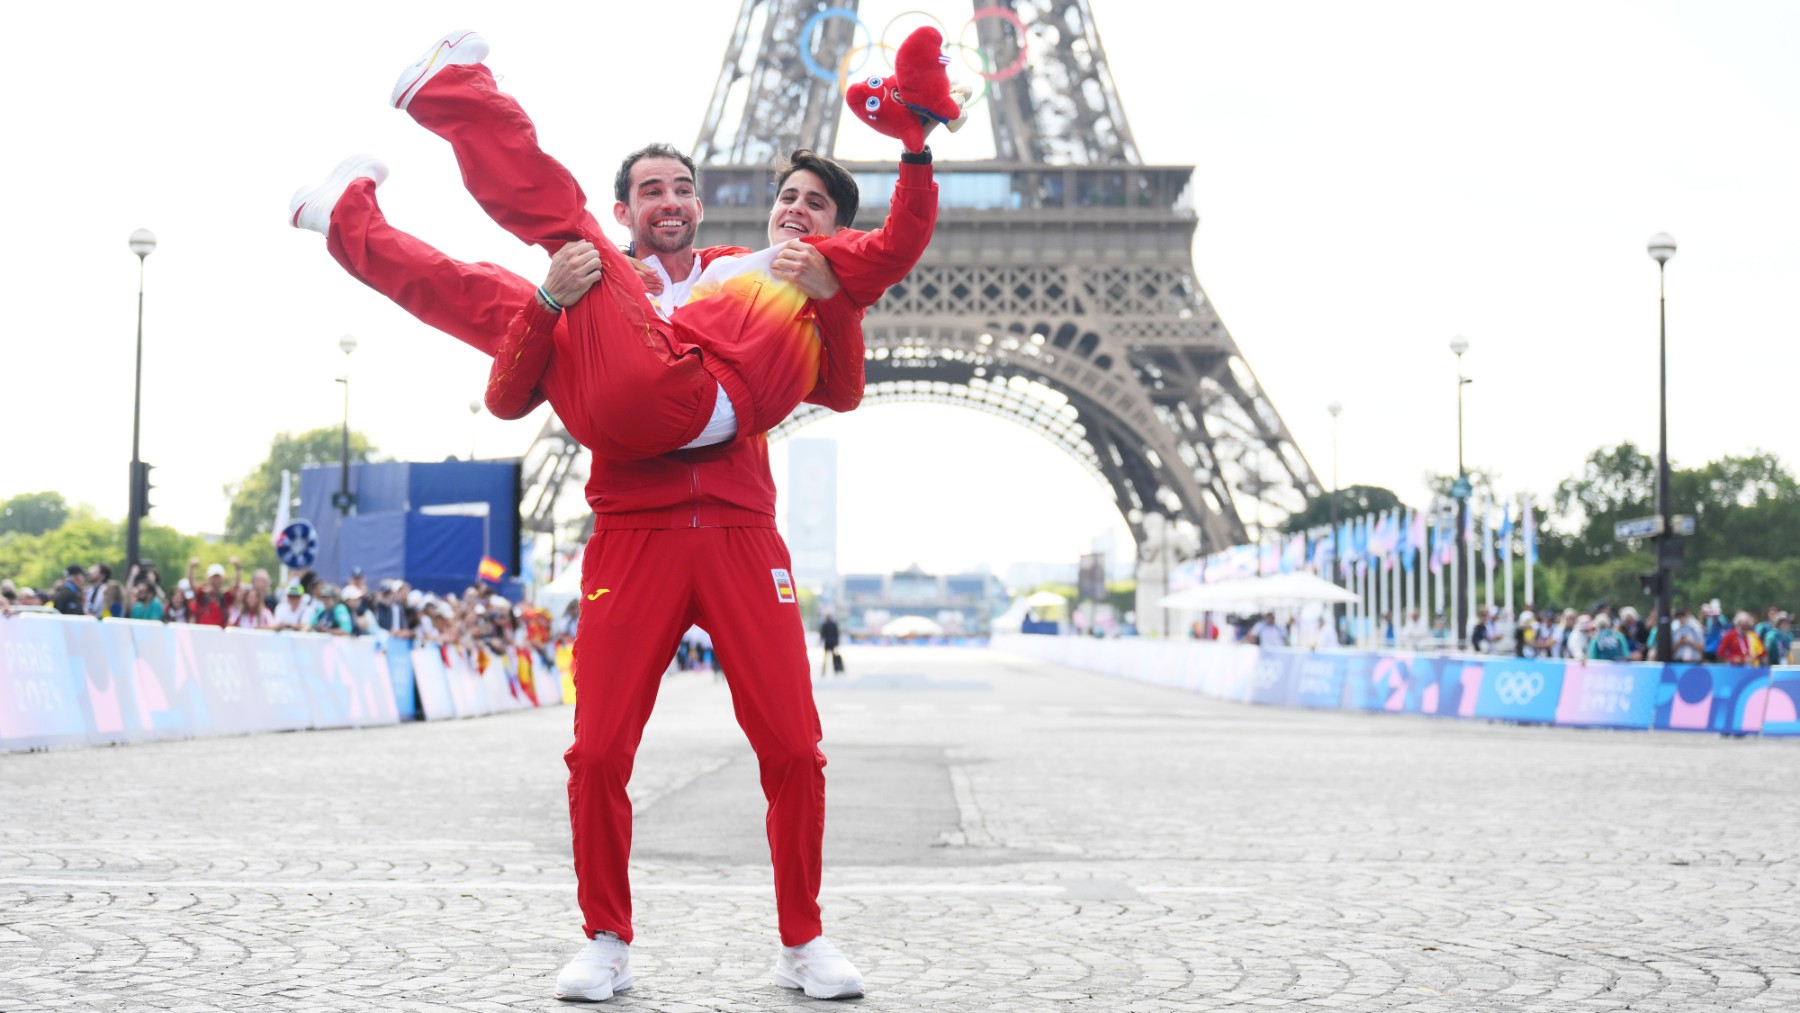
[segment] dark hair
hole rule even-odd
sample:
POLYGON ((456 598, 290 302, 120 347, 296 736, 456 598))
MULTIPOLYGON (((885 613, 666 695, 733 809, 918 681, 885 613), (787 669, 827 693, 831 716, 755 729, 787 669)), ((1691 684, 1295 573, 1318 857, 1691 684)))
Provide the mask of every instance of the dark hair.
POLYGON ((103 563, 96 563, 96 568, 100 573, 102 582, 112 579, 112 572, 109 565, 103 563))
POLYGON ((637 161, 647 158, 668 158, 678 160, 688 171, 698 188, 700 175, 696 165, 691 158, 672 145, 658 142, 648 145, 627 155, 620 165, 615 177, 614 186, 615 199, 621 203, 628 203, 631 189, 631 170, 637 161))
POLYGON ((840 164, 809 149, 797 149, 776 165, 775 176, 777 195, 794 172, 804 170, 816 174, 825 185, 826 191, 836 205, 836 224, 840 227, 849 227, 854 222, 860 202, 860 193, 854 176, 840 164))

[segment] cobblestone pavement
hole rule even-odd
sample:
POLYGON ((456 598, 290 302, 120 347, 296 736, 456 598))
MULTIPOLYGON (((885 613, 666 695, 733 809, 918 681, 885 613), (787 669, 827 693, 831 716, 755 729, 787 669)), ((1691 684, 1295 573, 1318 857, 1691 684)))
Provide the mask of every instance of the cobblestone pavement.
MULTIPOLYGON (((849 679, 820 686, 830 786, 825 903, 828 932, 865 970, 868 1009, 1160 1011, 1273 1007, 1301 1010, 1793 1010, 1800 1008, 1799 743, 1513 727, 1244 707, 981 651, 852 648, 849 679)), ((578 946, 561 763, 570 712, 561 709, 462 722, 0 756, 0 1010, 550 1010, 553 973, 578 946)), ((775 923, 753 760, 731 720, 726 691, 706 675, 668 680, 631 785, 638 809, 636 986, 608 1008, 677 1011, 820 1008, 769 981, 775 923)))

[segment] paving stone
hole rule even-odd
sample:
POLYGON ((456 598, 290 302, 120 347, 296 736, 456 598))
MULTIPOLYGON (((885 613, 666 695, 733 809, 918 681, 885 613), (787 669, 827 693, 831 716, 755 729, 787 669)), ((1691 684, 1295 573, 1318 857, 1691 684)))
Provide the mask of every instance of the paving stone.
MULTIPOLYGON (((1789 804, 1800 743, 1548 729, 1252 708, 981 651, 851 648, 852 676, 820 689, 830 801, 823 904, 828 932, 865 970, 869 1010, 1126 1010, 1685 1011, 1800 1009, 1800 807, 1789 804)), ((578 947, 562 759, 571 712, 555 709, 463 722, 0 756, 0 1010, 550 1011, 553 974, 578 947)), ((663 1011, 818 1009, 818 1004, 769 982, 775 923, 755 763, 733 722, 726 688, 703 676, 675 676, 665 684, 629 789, 637 812, 635 986, 608 1007, 663 1011)))

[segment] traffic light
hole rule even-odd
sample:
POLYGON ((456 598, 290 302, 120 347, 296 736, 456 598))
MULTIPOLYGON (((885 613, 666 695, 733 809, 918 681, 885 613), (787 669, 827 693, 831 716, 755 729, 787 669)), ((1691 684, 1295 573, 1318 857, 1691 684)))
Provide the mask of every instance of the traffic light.
POLYGON ((1644 596, 1653 599, 1657 597, 1661 588, 1661 574, 1657 572, 1640 574, 1641 585, 1644 596))
POLYGON ((147 517, 152 505, 149 498, 152 487, 150 480, 150 473, 153 466, 145 462, 134 462, 130 494, 130 509, 132 517, 147 517))

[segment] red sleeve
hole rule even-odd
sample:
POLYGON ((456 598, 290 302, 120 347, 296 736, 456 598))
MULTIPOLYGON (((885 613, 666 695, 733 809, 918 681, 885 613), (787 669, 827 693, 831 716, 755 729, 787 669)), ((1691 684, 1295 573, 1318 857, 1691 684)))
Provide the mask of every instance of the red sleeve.
POLYGON ((729 256, 740 257, 745 256, 752 252, 746 248, 727 246, 716 246, 695 249, 699 264, 697 269, 702 270, 721 256, 729 256))
POLYGON ((880 229, 865 233, 847 229, 817 242, 818 250, 828 258, 845 292, 858 307, 869 307, 878 301, 888 287, 904 279, 923 254, 933 234, 938 208, 938 189, 931 165, 901 162, 887 220, 880 229))
POLYGON ((496 349, 484 398, 488 410, 497 418, 508 420, 523 418, 545 400, 537 385, 548 366, 553 345, 552 333, 560 318, 546 310, 533 299, 515 315, 505 336, 496 349))
POLYGON ((863 309, 852 302, 841 287, 839 292, 829 300, 810 302, 819 331, 822 348, 817 385, 804 400, 839 413, 857 409, 863 396, 865 384, 865 346, 862 328, 863 309))

